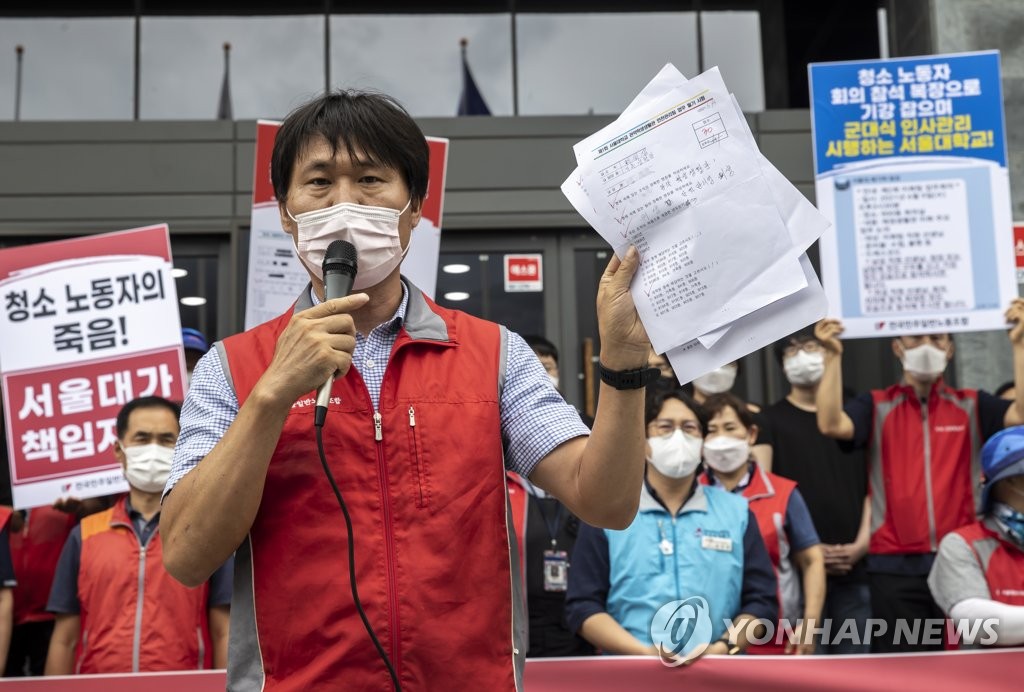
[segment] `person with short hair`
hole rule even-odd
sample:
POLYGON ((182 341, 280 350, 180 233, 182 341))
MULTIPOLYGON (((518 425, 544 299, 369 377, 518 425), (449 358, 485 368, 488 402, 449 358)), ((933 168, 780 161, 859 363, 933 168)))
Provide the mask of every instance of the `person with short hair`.
POLYGON ((809 328, 778 341, 772 350, 791 387, 787 395, 763 411, 773 430, 773 473, 796 482, 821 540, 827 574, 826 595, 822 613, 823 621, 830 623, 833 634, 847 622, 855 623, 856 637, 825 639, 818 648, 822 653, 835 654, 868 653, 869 647, 865 634, 868 620, 871 616, 870 598, 864 561, 868 546, 870 523, 870 504, 867 495, 866 461, 862 452, 843 449, 838 442, 821 434, 816 419, 816 392, 824 370, 824 348, 809 328))
POLYGON ((695 636, 679 643, 675 655, 689 662, 705 654, 735 654, 747 649, 751 636, 764 636, 759 620, 774 620, 777 612, 776 581, 757 523, 745 498, 697 482, 705 420, 698 404, 683 392, 662 392, 653 387, 646 405, 647 437, 645 477, 639 513, 626 530, 610 530, 582 525, 572 557, 565 613, 569 626, 605 654, 666 655, 654 642, 651 629, 654 617, 662 607, 675 601, 701 600, 710 620, 706 642, 695 636))
POLYGON ((979 497, 980 445, 1001 429, 1024 422, 1024 300, 1017 298, 1009 306, 1005 319, 1015 325, 1008 334, 1013 350, 1017 400, 1008 401, 974 389, 955 389, 946 384, 942 376, 954 353, 954 342, 948 332, 893 337, 891 350, 903 367, 903 380, 883 390, 874 390, 843 402, 841 322, 826 318, 815 325, 815 335, 825 348, 824 372, 816 396, 818 426, 823 434, 841 441, 850 448, 867 450, 869 494, 871 499, 871 534, 867 563, 873 616, 886 622, 885 635, 872 637, 872 650, 877 653, 940 650, 943 645, 921 639, 916 642, 896 636, 898 623, 944 617, 926 583, 941 540, 951 531, 975 520, 979 497))
POLYGON ((380 687, 390 682, 412 689, 475 686, 509 690, 521 685, 526 642, 515 538, 509 534, 506 470, 513 470, 554 496, 582 520, 611 527, 626 527, 636 512, 642 480, 643 417, 642 398, 648 340, 627 287, 640 262, 635 247, 610 261, 599 285, 596 305, 601 344, 601 404, 592 435, 554 387, 524 340, 500 325, 436 305, 399 272, 427 193, 429 148, 417 122, 393 99, 380 93, 341 91, 319 95, 293 111, 277 131, 270 169, 281 222, 311 280, 290 310, 262 325, 220 341, 199 362, 184 406, 182 431, 164 500, 165 564, 185 584, 198 585, 234 550, 240 578, 235 593, 228 686, 269 691, 380 687), (358 266, 350 296, 326 299, 323 264, 330 244, 343 240, 353 244, 358 266), (329 381, 327 407, 316 407, 317 391, 329 381))
POLYGON ((45 668, 45 675, 132 673, 210 668, 224 668, 227 661, 228 618, 232 573, 230 558, 213 575, 207 584, 187 589, 164 570, 162 555, 164 544, 160 529, 160 500, 179 433, 179 405, 159 396, 137 398, 124 405, 116 418, 117 444, 113 450, 129 484, 129 493, 108 510, 87 516, 72 530, 60 555, 47 609, 57 614, 45 668))
POLYGON ((196 365, 201 357, 209 350, 209 346, 206 337, 200 330, 193 328, 182 328, 182 337, 186 368, 186 380, 185 387, 186 393, 190 387, 192 375, 196 365))
POLYGON ((753 415, 742 400, 728 392, 708 396, 703 405, 708 422, 705 434, 703 457, 707 469, 700 479, 702 483, 721 488, 747 499, 769 553, 779 587, 779 610, 772 619, 777 623, 785 620, 793 629, 793 634, 785 641, 781 641, 781 631, 769 642, 752 647, 751 653, 768 654, 794 653, 799 655, 815 653, 816 643, 811 630, 818 627, 826 590, 824 560, 819 538, 804 500, 795 482, 763 469, 752 455, 752 446, 757 437, 757 428, 753 415))
MULTIPOLYGON (((701 405, 712 395, 731 392, 741 369, 741 361, 734 361, 695 378, 691 383, 693 398, 701 405)), ((759 405, 749 402, 744 402, 747 409, 754 418, 757 426, 758 435, 752 450, 755 458, 761 467, 768 471, 773 471, 773 450, 772 441, 773 433, 767 420, 762 414, 762 410, 759 405)))
POLYGON ((962 645, 1017 646, 1024 644, 1024 427, 1011 427, 997 433, 984 444, 981 453, 981 463, 985 478, 981 500, 981 515, 979 520, 951 532, 943 538, 928 578, 928 585, 937 604, 963 634, 962 645))
POLYGON ((551 382, 556 389, 560 387, 559 368, 559 356, 557 347, 549 340, 544 337, 537 335, 524 335, 523 338, 529 347, 534 351, 544 368, 551 382))

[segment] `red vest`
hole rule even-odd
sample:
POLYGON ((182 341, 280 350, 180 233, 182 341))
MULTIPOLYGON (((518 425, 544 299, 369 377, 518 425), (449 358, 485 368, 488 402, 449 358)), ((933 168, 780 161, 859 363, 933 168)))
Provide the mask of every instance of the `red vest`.
POLYGON ((935 552, 942 537, 951 531, 976 519, 977 485, 981 475, 978 451, 982 443, 976 390, 953 390, 940 380, 934 384, 924 408, 912 387, 898 385, 872 392, 874 416, 871 433, 869 465, 869 487, 872 500, 872 532, 869 552, 873 554, 910 554, 935 552))
MULTIPOLYGON (((794 587, 800 589, 800 575, 789 560, 789 548, 788 539, 783 529, 789 498, 797 484, 790 480, 763 470, 759 465, 754 463, 750 481, 740 494, 747 499, 771 559, 777 582, 777 594, 780 608, 779 617, 788 617, 795 626, 796 619, 804 616, 802 612, 787 613, 784 598, 793 596, 790 592, 794 587), (797 582, 784 585, 783 580, 795 578, 797 582)), ((764 644, 749 646, 749 654, 783 654, 785 644, 776 644, 777 637, 764 644)), ((701 483, 710 484, 707 475, 702 474, 701 483)), ((795 594, 798 603, 801 591, 797 590, 795 594)))
POLYGON ((203 667, 208 585, 191 589, 185 587, 168 574, 163 567, 160 533, 156 530, 144 549, 140 545, 125 506, 126 498, 121 498, 111 509, 85 517, 81 522, 82 543, 78 584, 81 624, 77 672, 97 674, 198 669, 203 667))
POLYGON ((1024 551, 1006 541, 997 533, 981 522, 976 522, 955 530, 971 548, 985 576, 991 598, 996 601, 1016 606, 1024 606, 1024 551))
POLYGON ((14 625, 53 620, 53 614, 46 611, 47 601, 58 561, 65 542, 77 522, 73 514, 45 506, 30 509, 21 532, 10 532, 10 550, 18 583, 14 590, 14 625))
MULTIPOLYGON (((499 373, 503 372, 502 336, 497 325, 436 306, 411 287, 407 315, 387 363, 377 412, 356 368, 334 382, 323 437, 326 458, 354 523, 357 590, 365 612, 405 689, 458 689, 470 684, 497 690, 514 688, 513 584, 504 468, 499 415, 499 373)), ((236 556, 236 583, 232 605, 229 684, 266 690, 391 689, 390 678, 359 618, 351 595, 345 523, 318 457, 313 424, 315 391, 293 403, 269 465, 261 504, 247 539, 236 556)), ((292 312, 222 342, 222 353, 241 406, 272 359, 277 339, 292 316, 292 312)))
POLYGON ((526 535, 529 497, 529 493, 520 475, 512 471, 507 471, 508 481, 507 485, 514 532, 519 558, 524 593, 526 593, 526 535))

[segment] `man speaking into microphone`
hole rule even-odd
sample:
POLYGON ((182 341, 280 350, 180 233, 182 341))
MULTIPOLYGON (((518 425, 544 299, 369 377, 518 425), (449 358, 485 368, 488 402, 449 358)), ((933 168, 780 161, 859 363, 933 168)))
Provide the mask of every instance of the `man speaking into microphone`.
POLYGON ((270 171, 282 221, 312 282, 287 314, 218 343, 198 362, 181 416, 181 431, 160 521, 167 570, 188 586, 201 583, 236 550, 227 685, 233 690, 408 689, 460 689, 468 683, 497 690, 520 689, 525 650, 521 581, 507 513, 505 470, 513 470, 561 500, 577 516, 596 527, 625 528, 637 512, 644 465, 643 385, 655 372, 646 370, 648 341, 627 288, 639 262, 635 249, 610 263, 600 281, 597 303, 603 385, 592 433, 554 388, 533 352, 519 336, 493 323, 437 306, 400 275, 400 265, 421 212, 427 185, 428 149, 423 134, 405 110, 387 95, 348 91, 323 95, 291 112, 277 134, 270 171), (323 260, 332 241, 347 240, 356 250, 358 268, 350 295, 325 300, 323 260), (332 377, 323 427, 315 426, 317 389, 332 377), (338 502, 342 498, 352 522, 350 534, 338 502), (323 466, 316 441, 322 433, 323 466))

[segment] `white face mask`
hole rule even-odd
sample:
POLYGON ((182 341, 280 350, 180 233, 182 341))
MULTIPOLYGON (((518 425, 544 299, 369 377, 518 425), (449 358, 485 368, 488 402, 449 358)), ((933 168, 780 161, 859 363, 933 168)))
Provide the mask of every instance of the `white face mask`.
POLYGON ((121 447, 126 457, 125 477, 131 486, 141 491, 149 493, 161 492, 164 488, 171 469, 174 449, 157 444, 121 447))
POLYGON ((694 379, 693 382, 694 387, 705 394, 716 394, 729 391, 732 387, 735 381, 737 373, 737 367, 734 365, 726 365, 694 379))
POLYGON ((913 348, 905 349, 901 360, 904 370, 920 380, 927 381, 932 381, 941 376, 945 369, 948 361, 946 351, 926 343, 913 348))
POLYGON ((391 274, 404 258, 399 231, 399 217, 411 206, 411 199, 401 211, 388 208, 347 203, 343 203, 324 209, 307 212, 294 216, 286 209, 289 217, 296 222, 298 230, 293 242, 299 259, 314 276, 323 281, 322 263, 328 247, 335 240, 346 240, 352 243, 357 252, 358 270, 352 289, 361 290, 378 284, 391 274))
POLYGON ((667 437, 659 436, 647 438, 647 442, 651 449, 651 454, 647 459, 658 472, 667 477, 676 479, 686 477, 695 471, 701 460, 702 439, 685 433, 677 429, 667 437))
POLYGON ((556 375, 547 374, 547 376, 550 381, 557 390, 559 386, 559 377, 556 375))
POLYGON ((722 473, 729 473, 739 468, 750 459, 750 447, 747 441, 723 435, 719 435, 706 441, 703 448, 704 459, 711 468, 722 473))
POLYGON ((810 353, 801 349, 796 355, 784 359, 783 365, 786 377, 791 384, 798 386, 809 386, 819 382, 824 372, 824 354, 820 352, 810 353))

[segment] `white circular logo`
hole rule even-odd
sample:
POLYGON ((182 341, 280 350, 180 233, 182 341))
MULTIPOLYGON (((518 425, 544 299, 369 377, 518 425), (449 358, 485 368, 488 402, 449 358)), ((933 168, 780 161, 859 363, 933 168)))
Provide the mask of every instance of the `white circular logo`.
POLYGON ((672 601, 662 606, 657 612, 651 622, 651 637, 660 654, 663 664, 673 667, 681 665, 701 655, 710 644, 712 636, 712 623, 707 602, 703 597, 692 596, 682 600, 672 601))

